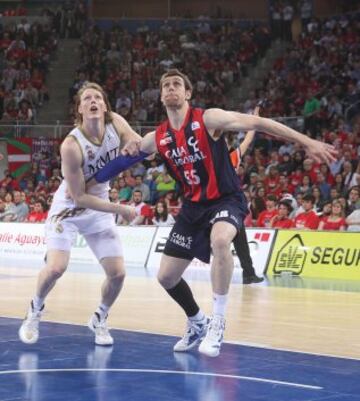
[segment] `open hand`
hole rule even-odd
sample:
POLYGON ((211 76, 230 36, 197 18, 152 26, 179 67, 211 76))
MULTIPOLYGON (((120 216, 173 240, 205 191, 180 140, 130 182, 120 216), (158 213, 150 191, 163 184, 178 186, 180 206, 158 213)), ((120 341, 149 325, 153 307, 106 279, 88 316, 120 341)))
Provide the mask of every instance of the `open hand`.
POLYGON ((309 139, 308 143, 305 147, 307 154, 317 162, 322 163, 330 164, 336 160, 336 156, 338 152, 333 145, 312 139, 309 139))

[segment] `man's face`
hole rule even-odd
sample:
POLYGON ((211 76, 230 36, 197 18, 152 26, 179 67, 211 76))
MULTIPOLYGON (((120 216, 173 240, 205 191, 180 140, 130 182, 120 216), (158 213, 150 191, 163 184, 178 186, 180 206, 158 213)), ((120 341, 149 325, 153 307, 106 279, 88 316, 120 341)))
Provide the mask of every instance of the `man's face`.
POLYGON ((89 88, 84 91, 81 96, 78 110, 80 114, 82 114, 83 119, 91 119, 98 118, 96 119, 104 118, 104 114, 107 110, 106 104, 104 100, 103 95, 99 91, 95 89, 89 88))
POLYGON ((306 212, 312 210, 313 208, 313 204, 312 202, 308 200, 304 200, 302 204, 303 207, 306 212))
POLYGON ((40 202, 36 202, 34 205, 34 212, 40 213, 43 212, 41 203, 40 202))
POLYGON ((118 191, 116 189, 112 189, 111 191, 110 189, 110 196, 111 200, 116 201, 118 198, 118 191))
POLYGON ((191 92, 185 89, 185 84, 183 79, 179 76, 172 76, 164 79, 162 85, 161 96, 161 100, 165 107, 176 109, 180 109, 183 105, 185 101, 189 100, 191 96, 191 92))
POLYGON ((358 191, 353 189, 353 190, 350 191, 349 196, 349 200, 354 203, 356 203, 359 199, 359 193, 358 191))
POLYGON ((135 204, 137 204, 141 203, 142 199, 142 194, 139 192, 134 192, 133 195, 133 200, 135 204))
POLYGON ((21 202, 21 193, 16 191, 15 191, 13 195, 14 199, 14 203, 17 204, 21 202))

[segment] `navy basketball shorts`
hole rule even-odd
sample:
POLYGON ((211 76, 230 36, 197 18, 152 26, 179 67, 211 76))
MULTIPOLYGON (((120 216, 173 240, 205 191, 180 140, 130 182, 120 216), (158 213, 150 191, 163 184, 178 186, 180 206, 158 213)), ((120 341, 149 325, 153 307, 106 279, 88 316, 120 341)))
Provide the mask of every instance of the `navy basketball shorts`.
POLYGON ((164 250, 164 254, 174 257, 191 260, 196 258, 206 263, 210 262, 211 247, 210 244, 210 235, 213 224, 219 221, 225 221, 233 225, 238 231, 243 225, 243 221, 248 212, 246 199, 243 193, 238 193, 205 203, 185 202, 184 203, 178 216, 176 222, 171 231, 164 250))

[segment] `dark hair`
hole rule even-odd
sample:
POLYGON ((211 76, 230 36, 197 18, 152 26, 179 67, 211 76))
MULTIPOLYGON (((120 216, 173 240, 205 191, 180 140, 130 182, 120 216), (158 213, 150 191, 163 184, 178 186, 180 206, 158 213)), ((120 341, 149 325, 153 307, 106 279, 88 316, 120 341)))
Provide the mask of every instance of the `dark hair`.
POLYGON ((277 197, 275 195, 271 194, 267 195, 266 199, 270 201, 277 202, 277 197))
POLYGON ((169 69, 168 71, 161 76, 160 83, 160 95, 162 91, 163 82, 166 78, 176 76, 178 76, 182 78, 184 82, 185 88, 185 90, 189 90, 191 92, 193 91, 193 87, 190 80, 187 75, 186 75, 182 73, 177 69, 169 69))
POLYGON ((282 205, 286 207, 288 211, 288 215, 289 214, 293 211, 293 208, 289 201, 283 200, 281 200, 278 205, 282 205))
POLYGON ((313 195, 309 194, 308 194, 304 196, 303 197, 303 201, 309 201, 313 204, 315 204, 315 197, 313 195))
POLYGON ((166 202, 162 200, 158 200, 155 205, 154 214, 155 220, 158 221, 166 221, 168 217, 168 211, 167 204, 166 202), (163 214, 159 214, 157 210, 157 206, 160 204, 162 204, 164 209, 162 213, 163 214))

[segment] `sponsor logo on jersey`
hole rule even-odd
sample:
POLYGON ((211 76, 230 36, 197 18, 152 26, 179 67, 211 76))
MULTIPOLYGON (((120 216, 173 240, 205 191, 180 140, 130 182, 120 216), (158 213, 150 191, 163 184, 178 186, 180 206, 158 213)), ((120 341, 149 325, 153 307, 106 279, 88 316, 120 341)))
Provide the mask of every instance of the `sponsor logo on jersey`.
POLYGON ((160 141, 160 145, 163 146, 165 146, 170 143, 174 141, 173 140, 171 136, 170 137, 169 133, 166 133, 166 137, 165 135, 160 141))
POLYGON ((194 121, 193 123, 192 121, 191 128, 193 131, 197 129, 198 129, 202 128, 200 127, 200 123, 198 121, 194 121))

